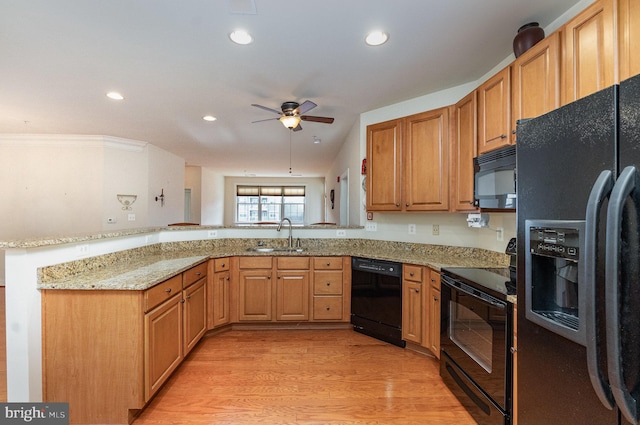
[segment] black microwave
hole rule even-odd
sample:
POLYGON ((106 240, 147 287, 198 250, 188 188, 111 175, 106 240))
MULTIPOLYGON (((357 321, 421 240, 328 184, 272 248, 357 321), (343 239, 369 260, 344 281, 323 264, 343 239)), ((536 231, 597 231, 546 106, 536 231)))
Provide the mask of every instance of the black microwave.
POLYGON ((514 210, 516 207, 516 145, 511 145, 480 155, 473 160, 474 166, 474 205, 480 209, 495 210, 514 210))

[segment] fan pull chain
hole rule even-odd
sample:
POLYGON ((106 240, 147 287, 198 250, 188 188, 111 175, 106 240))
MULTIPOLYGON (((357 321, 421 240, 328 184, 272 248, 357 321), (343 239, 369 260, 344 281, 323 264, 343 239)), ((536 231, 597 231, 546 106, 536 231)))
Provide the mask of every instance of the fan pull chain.
POLYGON ((290 164, 289 169, 289 174, 293 173, 292 172, 292 131, 294 130, 290 129, 289 131, 290 137, 290 141, 289 152, 290 156, 289 160, 290 164))

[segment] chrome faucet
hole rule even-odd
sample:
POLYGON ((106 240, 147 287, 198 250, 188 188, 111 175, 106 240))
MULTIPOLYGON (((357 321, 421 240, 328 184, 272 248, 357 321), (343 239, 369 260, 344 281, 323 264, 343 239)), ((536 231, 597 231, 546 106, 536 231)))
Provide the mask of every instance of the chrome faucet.
POLYGON ((277 228, 278 233, 281 230, 283 222, 286 221, 288 222, 289 233, 288 238, 288 248, 293 248, 292 228, 292 224, 290 219, 286 217, 280 221, 280 222, 277 228))

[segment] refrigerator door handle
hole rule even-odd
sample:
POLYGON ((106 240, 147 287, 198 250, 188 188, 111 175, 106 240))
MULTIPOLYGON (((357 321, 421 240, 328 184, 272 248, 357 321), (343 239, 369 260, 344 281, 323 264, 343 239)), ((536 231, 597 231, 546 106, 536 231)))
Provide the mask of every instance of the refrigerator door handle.
POLYGON ((608 209, 606 243, 606 296, 607 346, 607 363, 612 391, 621 413, 633 424, 638 424, 638 403, 627 389, 624 380, 621 355, 622 351, 620 329, 621 325, 620 318, 621 310, 620 306, 619 281, 620 248, 621 228, 623 209, 626 200, 635 188, 636 170, 634 166, 628 166, 621 173, 613 189, 608 209))
POLYGON ((598 347, 601 343, 598 339, 598 323, 596 299, 596 260, 598 225, 603 202, 610 194, 613 187, 613 176, 611 170, 604 170, 600 174, 593 186, 588 201, 585 216, 585 252, 582 259, 579 263, 579 267, 583 269, 583 277, 586 302, 585 322, 587 361, 588 372, 593 388, 601 402, 606 408, 611 409, 615 407, 614 398, 606 374, 600 367, 601 362, 598 347))

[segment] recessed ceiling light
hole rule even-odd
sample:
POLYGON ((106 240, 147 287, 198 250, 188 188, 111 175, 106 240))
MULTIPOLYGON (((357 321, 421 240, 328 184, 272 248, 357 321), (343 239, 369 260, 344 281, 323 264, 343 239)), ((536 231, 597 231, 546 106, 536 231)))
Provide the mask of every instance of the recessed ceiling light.
POLYGON ((213 122, 211 121, 216 121, 217 119, 216 117, 209 115, 207 115, 203 117, 203 120, 213 122))
POLYGON ((123 95, 117 92, 108 92, 107 95, 110 99, 117 100, 122 100, 124 99, 123 95))
POLYGON ((368 45, 372 46, 376 46, 384 44, 388 39, 388 35, 384 32, 380 31, 375 31, 371 32, 366 36, 365 41, 368 45))
POLYGON ((238 44, 245 45, 250 44, 253 40, 252 36, 247 32, 243 30, 237 30, 232 32, 229 36, 232 41, 238 44))

